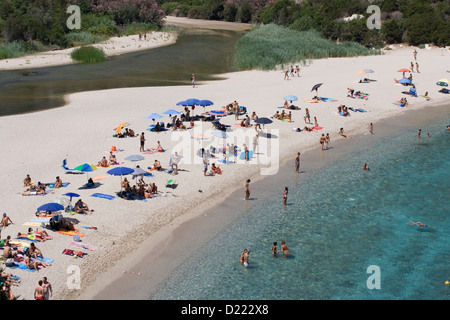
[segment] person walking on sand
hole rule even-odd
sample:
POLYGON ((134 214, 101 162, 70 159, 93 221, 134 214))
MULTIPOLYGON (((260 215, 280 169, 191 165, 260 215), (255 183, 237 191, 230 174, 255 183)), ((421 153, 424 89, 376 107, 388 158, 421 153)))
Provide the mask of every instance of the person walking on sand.
POLYGON ((414 60, 417 60, 417 51, 415 48, 413 53, 414 57, 414 60))
POLYGON ((44 300, 44 290, 42 286, 42 280, 39 280, 38 284, 35 288, 34 295, 34 299, 37 300, 44 300))
POLYGON ((259 138, 258 132, 253 138, 253 150, 256 155, 256 149, 258 145, 258 136, 259 138))
POLYGON ((207 156, 203 157, 204 174, 204 176, 207 176, 208 165, 208 161, 206 157, 207 156))
POLYGON ((49 283, 47 277, 43 277, 42 287, 43 289, 44 296, 44 300, 50 300, 50 297, 52 297, 52 287, 50 281, 49 283))
POLYGON ((140 151, 143 152, 145 151, 145 147, 144 149, 146 138, 145 140, 144 132, 141 133, 140 142, 140 151))
POLYGON ((329 145, 330 139, 329 133, 327 133, 325 137, 326 149, 327 150, 329 149, 329 145))
POLYGON ((300 152, 298 152, 296 157, 295 160, 295 172, 298 173, 299 173, 300 161, 300 154, 301 156, 300 152))
POLYGON ((419 65, 417 61, 416 64, 416 72, 419 73, 420 73, 419 69, 419 65))
POLYGON ((289 80, 289 70, 287 70, 285 71, 284 80, 289 80))
POLYGON ((296 68, 297 76, 300 77, 300 69, 298 65, 296 65, 296 68))
POLYGON ((412 73, 413 71, 414 73, 414 64, 415 63, 411 62, 411 69, 410 67, 412 73))
POLYGON ((283 205, 286 206, 288 193, 288 187, 285 187, 283 195, 283 205))
POLYGON ((250 179, 247 179, 245 185, 245 200, 249 200, 250 194, 251 193, 249 187, 249 185, 251 181, 250 179))
POLYGON ((191 83, 194 89, 195 87, 195 74, 192 74, 191 79, 191 83))
POLYGON ((309 110, 307 107, 305 110, 305 114, 304 121, 305 119, 305 124, 308 123, 310 124, 311 123, 310 120, 310 115, 309 110), (306 122, 306 119, 308 119, 308 122, 306 122))

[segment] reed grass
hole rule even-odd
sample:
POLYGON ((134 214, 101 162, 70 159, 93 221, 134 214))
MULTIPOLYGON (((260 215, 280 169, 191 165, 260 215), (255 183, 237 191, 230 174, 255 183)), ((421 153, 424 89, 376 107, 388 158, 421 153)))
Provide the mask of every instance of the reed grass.
POLYGON ((235 46, 235 52, 234 59, 235 67, 239 70, 259 69, 266 70, 271 70, 282 67, 286 64, 300 63, 304 64, 310 59, 316 59, 334 57, 349 57, 381 54, 380 50, 374 50, 366 48, 354 42, 339 43, 323 38, 317 31, 298 31, 273 24, 269 24, 254 29, 238 40, 235 46))
POLYGON ((7 59, 19 57, 31 54, 37 51, 37 49, 32 45, 26 43, 22 41, 16 41, 12 42, 3 44, 0 44, 0 59, 7 59))
POLYGON ((71 56, 73 60, 83 63, 94 63, 101 62, 107 60, 107 57, 103 50, 95 47, 89 46, 83 46, 78 48, 77 48, 72 51, 71 56))

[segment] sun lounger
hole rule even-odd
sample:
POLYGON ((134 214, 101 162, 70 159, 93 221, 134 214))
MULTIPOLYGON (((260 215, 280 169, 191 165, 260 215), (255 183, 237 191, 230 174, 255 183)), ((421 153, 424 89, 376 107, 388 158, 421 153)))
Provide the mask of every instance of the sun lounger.
POLYGON ((65 171, 67 173, 79 174, 84 173, 78 170, 71 169, 67 167, 67 161, 65 158, 63 161, 62 167, 65 171))

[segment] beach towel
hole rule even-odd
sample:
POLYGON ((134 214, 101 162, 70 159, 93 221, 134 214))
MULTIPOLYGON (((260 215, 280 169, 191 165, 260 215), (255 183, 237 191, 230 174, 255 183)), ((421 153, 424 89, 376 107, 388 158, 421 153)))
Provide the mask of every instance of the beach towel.
MULTIPOLYGON (((45 183, 43 184, 50 188, 53 188, 54 184, 55 183, 45 183)), ((63 182, 61 187, 67 187, 70 183, 71 182, 63 182)))
POLYGON ((170 179, 166 181, 165 184, 167 186, 173 185, 175 182, 175 180, 174 179, 170 179))
POLYGON ((314 125, 313 130, 319 130, 323 129, 323 127, 315 126, 314 125))
POLYGON ((91 197, 95 197, 111 200, 115 198, 115 196, 105 194, 101 193, 95 193, 91 195, 91 197))
POLYGON ((22 195, 25 196, 44 196, 53 192, 53 189, 49 190, 46 190, 44 194, 41 194, 31 193, 27 195, 22 195))
POLYGON ((80 251, 67 249, 64 249, 62 253, 63 254, 71 256, 76 256, 80 258, 81 258, 88 254, 80 251))
POLYGON ((18 269, 25 270, 31 272, 37 271, 34 268, 32 269, 27 268, 26 264, 18 262, 14 262, 15 264, 15 265, 8 268, 14 269, 18 269))
MULTIPOLYGON (((244 160, 245 158, 245 151, 242 151, 240 154, 239 159, 244 160)), ((253 155, 254 151, 253 150, 249 150, 251 151, 248 151, 248 158, 251 159, 253 155)))
POLYGON ((76 234, 80 236, 81 237, 85 236, 83 235, 85 234, 75 231, 55 231, 58 233, 66 235, 72 236, 76 234))
POLYGON ((97 230, 97 227, 82 226, 81 228, 89 229, 93 230, 97 230))
POLYGON ((47 223, 50 221, 50 218, 32 218, 32 219, 28 221, 32 222, 36 222, 47 223))
POLYGON ((102 180, 108 177, 105 176, 99 176, 92 178, 93 181, 97 181, 102 180))
POLYGON ((40 255, 37 259, 40 261, 44 262, 49 264, 54 262, 54 259, 47 257, 40 257, 40 255))
POLYGON ((29 221, 27 222, 26 222, 22 225, 25 226, 34 227, 38 227, 42 226, 42 222, 35 222, 29 221))
POLYGON ((35 242, 33 243, 38 243, 41 241, 35 240, 33 240, 25 238, 14 238, 14 240, 26 241, 35 242))
POLYGON ((98 249, 94 246, 89 245, 77 242, 72 242, 68 245, 75 247, 88 250, 92 251, 96 251, 94 250, 98 249))
POLYGON ((305 102, 310 103, 317 103, 320 101, 312 99, 310 100, 305 100, 305 102))
POLYGON ((228 165, 233 163, 235 162, 228 162, 225 160, 218 160, 218 162, 228 165))
POLYGON ((334 102, 339 101, 333 98, 324 97, 320 97, 318 98, 325 102, 334 102))

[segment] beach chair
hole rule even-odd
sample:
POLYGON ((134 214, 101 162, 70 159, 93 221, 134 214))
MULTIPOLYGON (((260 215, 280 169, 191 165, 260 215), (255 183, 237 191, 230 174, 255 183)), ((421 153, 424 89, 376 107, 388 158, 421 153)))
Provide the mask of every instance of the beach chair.
POLYGON ((175 184, 175 179, 168 179, 165 183, 165 185, 166 187, 173 188, 175 184))
POLYGON ((63 161, 62 167, 65 171, 67 173, 80 174, 84 173, 82 172, 77 170, 71 169, 67 167, 67 161, 65 158, 63 161))

